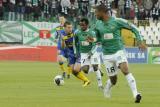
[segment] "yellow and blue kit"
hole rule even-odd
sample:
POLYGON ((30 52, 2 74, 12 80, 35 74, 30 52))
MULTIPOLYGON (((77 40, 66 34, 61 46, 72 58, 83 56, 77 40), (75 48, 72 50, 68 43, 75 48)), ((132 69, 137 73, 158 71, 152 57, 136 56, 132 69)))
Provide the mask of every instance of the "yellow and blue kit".
POLYGON ((65 50, 60 54, 63 54, 63 56, 67 57, 69 65, 75 64, 76 60, 76 58, 74 52, 74 48, 73 44, 74 38, 74 31, 73 31, 69 34, 66 33, 65 30, 61 30, 60 33, 62 39, 61 40, 63 39, 64 43, 65 41, 65 46, 63 50, 65 50))

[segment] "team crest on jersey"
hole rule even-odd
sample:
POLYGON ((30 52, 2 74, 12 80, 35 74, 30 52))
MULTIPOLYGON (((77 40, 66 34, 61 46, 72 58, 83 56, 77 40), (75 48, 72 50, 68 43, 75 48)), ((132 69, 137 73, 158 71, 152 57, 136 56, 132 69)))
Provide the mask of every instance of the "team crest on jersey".
POLYGON ((104 39, 113 39, 113 33, 105 33, 104 35, 104 39))

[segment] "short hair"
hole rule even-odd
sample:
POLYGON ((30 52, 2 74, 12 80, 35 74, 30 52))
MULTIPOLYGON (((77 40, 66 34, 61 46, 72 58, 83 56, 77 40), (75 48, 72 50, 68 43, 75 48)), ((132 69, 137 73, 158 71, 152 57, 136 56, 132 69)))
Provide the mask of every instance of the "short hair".
POLYGON ((67 21, 64 23, 64 27, 66 27, 68 25, 72 25, 71 22, 67 21))
POLYGON ((89 25, 89 20, 87 18, 83 18, 79 21, 81 22, 85 22, 86 25, 89 25))
POLYGON ((102 4, 95 7, 95 8, 97 11, 101 11, 105 13, 109 12, 108 11, 107 5, 106 7, 104 4, 102 4))

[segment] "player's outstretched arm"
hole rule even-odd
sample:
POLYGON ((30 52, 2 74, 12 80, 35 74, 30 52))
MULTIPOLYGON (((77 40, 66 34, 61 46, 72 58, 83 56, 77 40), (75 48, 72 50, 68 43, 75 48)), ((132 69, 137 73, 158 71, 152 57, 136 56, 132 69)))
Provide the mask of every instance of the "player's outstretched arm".
POLYGON ((144 42, 142 35, 140 35, 138 28, 133 24, 124 19, 118 19, 116 20, 118 24, 118 27, 119 25, 120 29, 125 28, 123 29, 127 29, 131 31, 135 34, 135 38, 137 42, 138 46, 141 51, 145 51, 147 47, 145 43, 144 42))

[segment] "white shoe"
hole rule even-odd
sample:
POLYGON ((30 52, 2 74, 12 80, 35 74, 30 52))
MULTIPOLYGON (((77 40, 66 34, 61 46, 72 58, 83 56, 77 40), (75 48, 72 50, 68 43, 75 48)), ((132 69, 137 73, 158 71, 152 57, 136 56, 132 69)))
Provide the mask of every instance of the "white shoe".
POLYGON ((109 89, 105 87, 104 90, 104 97, 109 98, 111 97, 111 89, 109 89))

